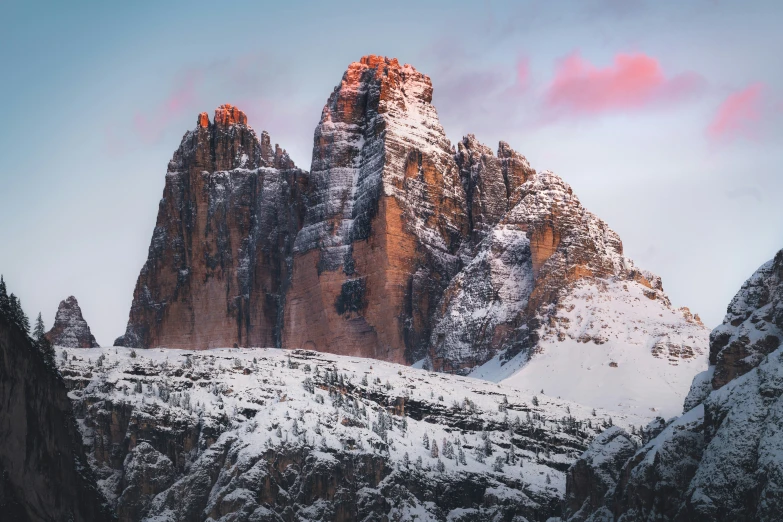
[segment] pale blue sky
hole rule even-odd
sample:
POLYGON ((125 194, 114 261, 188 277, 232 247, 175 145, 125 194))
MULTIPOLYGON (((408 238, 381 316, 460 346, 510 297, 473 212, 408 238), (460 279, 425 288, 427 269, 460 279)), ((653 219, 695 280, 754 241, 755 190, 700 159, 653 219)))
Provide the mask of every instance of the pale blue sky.
POLYGON ((778 51, 783 48, 781 2, 599 0, 575 2, 425 2, 409 2, 190 2, 88 3, 0 2, 0 66, 3 73, 0 89, 4 119, 0 135, 0 270, 31 316, 42 310, 48 328, 61 298, 75 294, 100 344, 109 344, 124 331, 136 277, 145 259, 169 160, 185 131, 194 127, 197 114, 228 102, 247 111, 251 127, 266 130, 304 169, 309 169, 312 134, 322 106, 348 64, 366 54, 392 55, 431 76, 440 120, 452 142, 470 131, 494 149, 501 138, 528 157, 535 168, 553 170, 571 183, 582 202, 622 236, 628 257, 663 277, 664 286, 676 306, 690 305, 712 327, 720 321, 730 298, 748 275, 783 246, 783 72, 778 51), (574 95, 555 104, 552 85, 571 56, 588 69, 587 80, 611 77, 619 54, 655 61, 663 79, 656 89, 627 104, 595 108, 595 101, 574 95), (757 85, 756 114, 729 133, 708 133, 725 100, 757 85))

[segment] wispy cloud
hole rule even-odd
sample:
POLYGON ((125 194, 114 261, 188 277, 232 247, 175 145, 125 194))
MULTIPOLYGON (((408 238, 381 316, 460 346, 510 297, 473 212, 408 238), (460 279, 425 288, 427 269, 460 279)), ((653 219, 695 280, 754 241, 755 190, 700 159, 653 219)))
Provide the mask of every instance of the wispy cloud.
POLYGON ((555 76, 544 92, 544 99, 547 109, 557 116, 582 116, 602 113, 642 109, 680 101, 699 91, 704 82, 698 74, 690 72, 668 77, 657 59, 644 54, 617 54, 612 65, 600 68, 583 59, 577 51, 561 61, 556 70, 555 76))
POLYGON ((221 103, 232 103, 248 113, 253 113, 264 118, 255 122, 261 129, 271 120, 280 120, 284 118, 275 105, 264 102, 268 99, 281 99, 281 92, 289 92, 297 87, 291 85, 290 75, 286 64, 264 52, 251 52, 234 57, 193 64, 176 71, 168 78, 162 77, 149 87, 151 93, 164 91, 163 97, 145 106, 132 108, 128 119, 105 129, 106 152, 113 156, 125 154, 137 147, 160 142, 170 130, 182 134, 183 119, 191 115, 194 127, 197 114, 203 111, 209 112, 221 103), (259 108, 248 105, 240 105, 241 100, 254 103, 269 111, 269 117, 265 117, 259 108))
POLYGON ((764 86, 760 83, 754 83, 739 91, 732 93, 723 101, 707 129, 708 137, 715 141, 729 141, 741 138, 758 138, 762 112, 761 108, 764 86))
POLYGON ((197 68, 190 68, 182 72, 175 80, 174 87, 160 104, 148 112, 136 111, 133 122, 134 129, 143 143, 150 143, 159 141, 169 124, 187 111, 191 111, 197 100, 196 90, 202 84, 204 76, 204 70, 197 68))

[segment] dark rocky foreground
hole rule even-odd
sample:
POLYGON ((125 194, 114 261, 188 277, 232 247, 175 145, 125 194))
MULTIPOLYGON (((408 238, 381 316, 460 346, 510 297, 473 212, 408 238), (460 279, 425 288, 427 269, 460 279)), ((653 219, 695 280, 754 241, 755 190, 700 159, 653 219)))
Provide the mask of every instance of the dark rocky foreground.
POLYGON ((81 439, 63 381, 47 363, 25 333, 0 316, 0 519, 10 521, 72 521, 79 522, 106 521, 114 519, 96 486, 95 481, 82 449, 81 439))

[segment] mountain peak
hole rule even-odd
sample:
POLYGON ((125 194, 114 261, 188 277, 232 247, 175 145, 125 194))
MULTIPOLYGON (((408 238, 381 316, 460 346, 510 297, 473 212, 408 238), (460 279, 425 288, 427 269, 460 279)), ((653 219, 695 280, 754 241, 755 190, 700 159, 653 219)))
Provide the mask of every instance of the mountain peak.
POLYGON ((83 316, 77 300, 74 296, 69 296, 68 298, 60 302, 53 327, 46 335, 50 342, 55 345, 76 348, 90 348, 99 346, 91 332, 89 327, 83 316))
MULTIPOLYGON (((247 117, 245 113, 238 108, 229 104, 224 104, 215 109, 214 123, 221 126, 240 125, 247 125, 247 117)), ((202 119, 200 115, 199 123, 203 126, 202 119)))
POLYGON ((389 58, 384 56, 374 55, 364 55, 358 63, 368 66, 370 68, 376 68, 381 65, 389 66, 399 68, 400 66, 399 62, 397 58, 389 58))

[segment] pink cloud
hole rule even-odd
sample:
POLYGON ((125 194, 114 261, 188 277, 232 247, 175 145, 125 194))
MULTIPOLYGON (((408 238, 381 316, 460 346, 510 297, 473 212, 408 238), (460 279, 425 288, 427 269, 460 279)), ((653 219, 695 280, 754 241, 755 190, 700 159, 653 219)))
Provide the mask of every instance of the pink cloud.
POLYGON ((758 133, 758 126, 761 120, 761 107, 763 88, 763 83, 754 83, 743 89, 728 96, 720 106, 714 118, 707 129, 708 136, 714 140, 728 140, 741 137, 756 138, 758 133))
POLYGON ((520 88, 526 88, 530 81, 530 74, 529 61, 527 58, 523 57, 517 60, 516 69, 516 85, 520 88))
POLYGON ((193 68, 185 71, 177 80, 173 89, 160 104, 147 114, 137 111, 134 117, 134 129, 145 143, 156 142, 161 138, 169 123, 192 108, 197 98, 196 91, 202 80, 203 76, 203 70, 193 68))
POLYGON ((613 64, 604 68, 599 68, 584 60, 577 52, 566 58, 559 64, 554 79, 545 91, 545 104, 551 110, 580 115, 626 110, 642 109, 650 106, 679 101, 697 92, 703 83, 700 76, 694 73, 687 73, 668 78, 657 60, 644 54, 617 54, 613 64))

